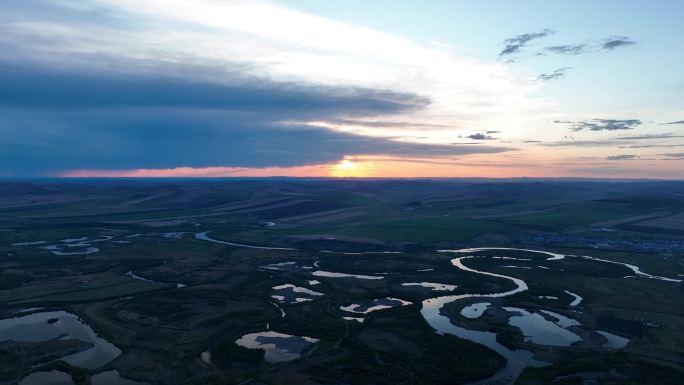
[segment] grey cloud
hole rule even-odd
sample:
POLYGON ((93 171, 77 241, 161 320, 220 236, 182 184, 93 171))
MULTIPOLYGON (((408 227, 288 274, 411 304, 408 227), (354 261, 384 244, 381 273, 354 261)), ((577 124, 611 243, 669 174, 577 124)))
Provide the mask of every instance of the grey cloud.
POLYGON ((337 161, 347 155, 380 154, 423 157, 452 156, 477 153, 495 153, 511 150, 500 146, 467 146, 418 144, 337 132, 321 127, 292 123, 293 121, 363 119, 369 117, 379 118, 423 108, 430 101, 418 95, 371 89, 351 89, 259 81, 244 78, 224 79, 224 84, 196 82, 174 78, 98 73, 58 72, 38 67, 18 68, 0 64, 0 123, 0 173, 23 176, 40 175, 72 169, 111 169, 231 166, 240 167, 296 166, 337 161))
POLYGON ((475 140, 494 140, 495 138, 489 135, 484 134, 480 133, 475 133, 477 134, 473 134, 466 136, 467 138, 475 140))
POLYGON ((565 77, 565 73, 571 69, 573 68, 571 67, 562 67, 548 74, 542 74, 537 77, 537 80, 542 81, 547 81, 556 79, 560 79, 564 77, 565 77))
POLYGON ((614 36, 603 40, 602 44, 601 42, 600 48, 606 51, 611 51, 618 48, 635 45, 638 43, 626 36, 614 36))
POLYGON ((598 43, 589 41, 579 44, 572 44, 547 46, 536 55, 552 54, 563 55, 577 55, 594 52, 609 51, 619 48, 628 46, 637 45, 638 43, 626 36, 615 36, 604 39, 598 43))
POLYGON ((124 106, 155 107, 198 108, 254 110, 308 115, 310 110, 320 114, 340 114, 345 115, 384 114, 409 111, 422 108, 429 104, 429 99, 413 94, 369 89, 346 89, 330 87, 303 86, 291 83, 278 83, 239 77, 224 80, 224 84, 197 82, 169 77, 102 73, 80 73, 55 71, 40 67, 19 66, 0 63, 0 106, 20 108, 53 108, 57 109, 119 107, 124 106))
POLYGON ((590 119, 592 120, 578 121, 563 121, 557 120, 553 123, 569 124, 571 130, 576 132, 585 130, 596 131, 601 131, 628 130, 636 128, 642 124, 641 120, 635 119, 620 120, 616 119, 590 119))
POLYGON ((635 145, 623 146, 619 146, 619 148, 624 149, 629 149, 650 148, 669 148, 684 147, 684 144, 652 144, 650 145, 635 145))
POLYGON ((623 155, 617 155, 609 156, 605 159, 610 160, 633 160, 638 158, 638 156, 634 155, 625 154, 623 155))
MULTIPOLYGON (((297 122, 378 120, 378 126, 407 127, 429 127, 409 122, 389 123, 398 116, 425 108, 431 100, 415 93, 371 88, 322 86, 301 82, 278 82, 244 76, 258 64, 204 60, 180 51, 166 53, 160 46, 161 58, 147 58, 118 54, 117 50, 102 44, 87 53, 76 52, 80 42, 91 42, 85 34, 92 26, 109 30, 124 42, 149 19, 116 14, 116 5, 106 10, 85 2, 77 7, 63 7, 68 2, 7 0, 0 19, 8 22, 0 25, 0 175, 33 176, 73 169, 110 169, 230 166, 242 167, 295 166, 336 161, 347 155, 384 154, 395 156, 437 157, 508 151, 506 147, 481 145, 472 146, 418 144, 345 133, 297 122), (64 25, 74 36, 32 32, 15 27, 18 21, 32 21, 37 25, 64 25)), ((108 41, 105 37, 94 42, 108 41)))
POLYGON ((588 51, 589 47, 587 44, 577 44, 575 45, 560 45, 545 47, 544 50, 549 53, 565 55, 577 55, 582 54, 588 51))
POLYGON ((667 153, 663 154, 659 154, 659 155, 669 157, 667 158, 674 159, 684 159, 684 153, 667 153))
POLYGON ((590 162, 586 161, 582 162, 564 161, 562 162, 553 162, 549 163, 550 165, 567 166, 598 166, 596 165, 602 166, 615 164, 611 162, 590 162))
POLYGON ((302 126, 289 126, 285 128, 259 115, 197 109, 109 108, 102 110, 72 112, 35 110, 23 112, 0 110, 3 138, 0 144, 0 171, 17 175, 39 175, 73 169, 108 169, 198 167, 226 166, 243 167, 295 166, 338 161, 347 155, 382 154, 398 156, 436 157, 483 153, 496 153, 510 150, 499 146, 478 146, 432 145, 409 143, 337 132, 320 127, 302 126))
POLYGON ((678 135, 671 133, 664 133, 662 134, 650 134, 631 136, 621 136, 612 138, 618 140, 642 140, 661 139, 680 138, 684 138, 684 135, 678 135))
POLYGON ((665 123, 662 124, 669 125, 684 125, 684 120, 678 120, 680 121, 676 121, 665 123))
POLYGON ((546 37, 554 33, 555 32, 549 29, 545 29, 539 32, 522 34, 509 38, 504 41, 504 46, 503 50, 499 54, 499 56, 507 56, 518 53, 524 47, 530 42, 534 40, 546 37))
POLYGON ((571 140, 567 141, 548 142, 541 144, 549 147, 604 147, 612 145, 609 141, 603 140, 571 140))
MULTIPOLYGON (((364 120, 344 119, 329 119, 325 122, 341 125, 350 125, 381 128, 396 128, 441 129, 454 128, 451 126, 439 124, 422 123, 406 121, 393 122, 391 121, 379 121, 375 120, 371 121, 364 120)), ((420 140, 425 138, 416 138, 420 140)))

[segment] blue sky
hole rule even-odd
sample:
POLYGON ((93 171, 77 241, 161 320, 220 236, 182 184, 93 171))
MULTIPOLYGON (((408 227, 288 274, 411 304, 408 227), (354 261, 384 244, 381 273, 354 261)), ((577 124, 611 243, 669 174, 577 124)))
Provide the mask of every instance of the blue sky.
POLYGON ((0 176, 219 176, 242 175, 389 176, 551 176, 684 178, 684 88, 682 28, 683 1, 358 1, 78 0, 5 0, 0 25, 0 176))
POLYGON ((671 109, 681 108, 684 103, 684 76, 681 68, 684 58, 683 27, 681 17, 684 13, 684 2, 673 0, 650 2, 641 0, 563 1, 508 1, 504 0, 474 1, 443 0, 426 2, 402 0, 348 1, 322 1, 288 0, 282 3, 314 14, 358 25, 371 27, 419 41, 439 41, 453 46, 465 54, 489 61, 495 61, 503 40, 509 37, 546 28, 556 32, 536 45, 576 44, 618 35, 629 36, 641 44, 629 51, 571 57, 548 56, 522 59, 515 65, 519 70, 542 74, 567 65, 574 68, 567 76, 569 81, 555 83, 543 90, 543 94, 566 103, 568 108, 582 111, 595 106, 604 109, 670 105, 671 109), (596 88, 611 88, 610 97, 603 97, 603 92, 581 92, 596 88))

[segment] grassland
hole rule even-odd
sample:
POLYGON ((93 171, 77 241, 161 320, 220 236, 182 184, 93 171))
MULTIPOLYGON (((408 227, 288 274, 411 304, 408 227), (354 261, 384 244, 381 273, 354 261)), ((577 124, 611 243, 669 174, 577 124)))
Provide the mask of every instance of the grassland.
MULTIPOLYGON (((519 182, 491 183, 456 181, 306 181, 230 180, 226 181, 108 181, 0 183, 0 315, 5 319, 18 309, 38 307, 64 309, 77 314, 124 353, 105 367, 87 371, 62 368, 80 378, 115 368, 125 377, 156 384, 227 384, 250 383, 289 384, 459 384, 489 376, 504 364, 501 356, 477 343, 451 336, 438 335, 419 314, 421 301, 443 294, 402 282, 434 282, 458 285, 455 293, 496 293, 514 288, 509 280, 469 273, 454 268, 448 255, 435 250, 476 246, 536 248, 572 255, 589 255, 640 266, 645 272, 672 277, 684 275, 684 247, 675 222, 684 210, 684 185, 674 183, 519 182), (270 365, 261 350, 244 349, 234 343, 241 335, 269 330, 321 340, 298 360, 270 365), (413 304, 370 313, 363 323, 343 320, 341 306, 383 297, 398 297, 413 304), (312 301, 295 304, 278 304, 286 314, 285 318, 274 304, 273 287, 287 282, 326 294, 312 301), (84 255, 58 256, 41 247, 83 237, 110 240, 94 243, 100 252, 84 255), (264 246, 288 247, 300 250, 268 250, 233 247, 195 239, 195 234, 207 230, 215 239, 264 246), (322 270, 384 277, 376 280, 312 277, 315 262, 322 270), (295 261, 297 269, 263 269, 266 264, 295 261), (668 231, 658 232, 651 216, 667 218, 668 231), (200 353, 211 352, 211 364, 201 361, 200 353), (46 241, 46 244, 21 246, 16 243, 46 241)), ((468 262, 472 268, 524 279, 530 290, 493 302, 496 307, 510 306, 551 310, 580 320, 586 328, 605 330, 631 339, 627 348, 609 352, 591 341, 562 349, 534 345, 494 312, 476 321, 465 320, 458 314, 467 301, 454 303, 444 309, 454 321, 475 329, 496 331, 507 347, 530 350, 554 365, 541 369, 527 369, 519 379, 519 384, 580 383, 595 371, 603 383, 643 383, 678 384, 684 369, 684 289, 682 284, 637 278, 623 266, 570 257, 554 262, 522 252, 498 251, 490 255, 533 259, 511 262, 531 269, 503 267, 501 260, 482 258, 468 262), (580 313, 571 311, 567 289, 584 297, 580 313)), ((23 360, 0 344, 3 381, 16 382, 23 360)))

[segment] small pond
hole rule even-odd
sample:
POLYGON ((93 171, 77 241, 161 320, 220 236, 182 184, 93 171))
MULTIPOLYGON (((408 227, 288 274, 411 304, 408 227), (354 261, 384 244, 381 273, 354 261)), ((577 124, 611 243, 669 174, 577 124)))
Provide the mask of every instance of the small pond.
POLYGON ((272 363, 276 363, 289 361, 300 358, 303 353, 319 340, 314 338, 297 336, 290 335, 273 331, 267 331, 263 332, 246 334, 234 342, 238 345, 250 349, 260 349, 264 350, 264 357, 267 362, 272 363))

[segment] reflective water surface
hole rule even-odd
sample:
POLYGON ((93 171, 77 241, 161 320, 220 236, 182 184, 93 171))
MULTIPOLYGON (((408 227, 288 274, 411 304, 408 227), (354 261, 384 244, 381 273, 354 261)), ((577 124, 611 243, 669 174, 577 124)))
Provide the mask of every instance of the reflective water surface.
POLYGON ((52 370, 50 371, 34 372, 23 378, 19 383, 19 385, 74 385, 70 375, 56 370, 52 370))
POLYGON ((260 349, 264 350, 264 357, 267 362, 274 363, 290 361, 301 357, 302 354, 318 341, 318 339, 290 335, 273 331, 262 332, 247 334, 235 341, 235 343, 249 349, 260 349))
POLYGON ((7 340, 30 342, 39 342, 46 341, 56 338, 75 339, 90 343, 93 347, 84 351, 59 358, 72 365, 89 369, 98 368, 113 360, 121 354, 121 350, 103 338, 97 335, 90 326, 73 314, 63 311, 49 311, 29 314, 28 315, 0 320, 0 341, 7 340))

